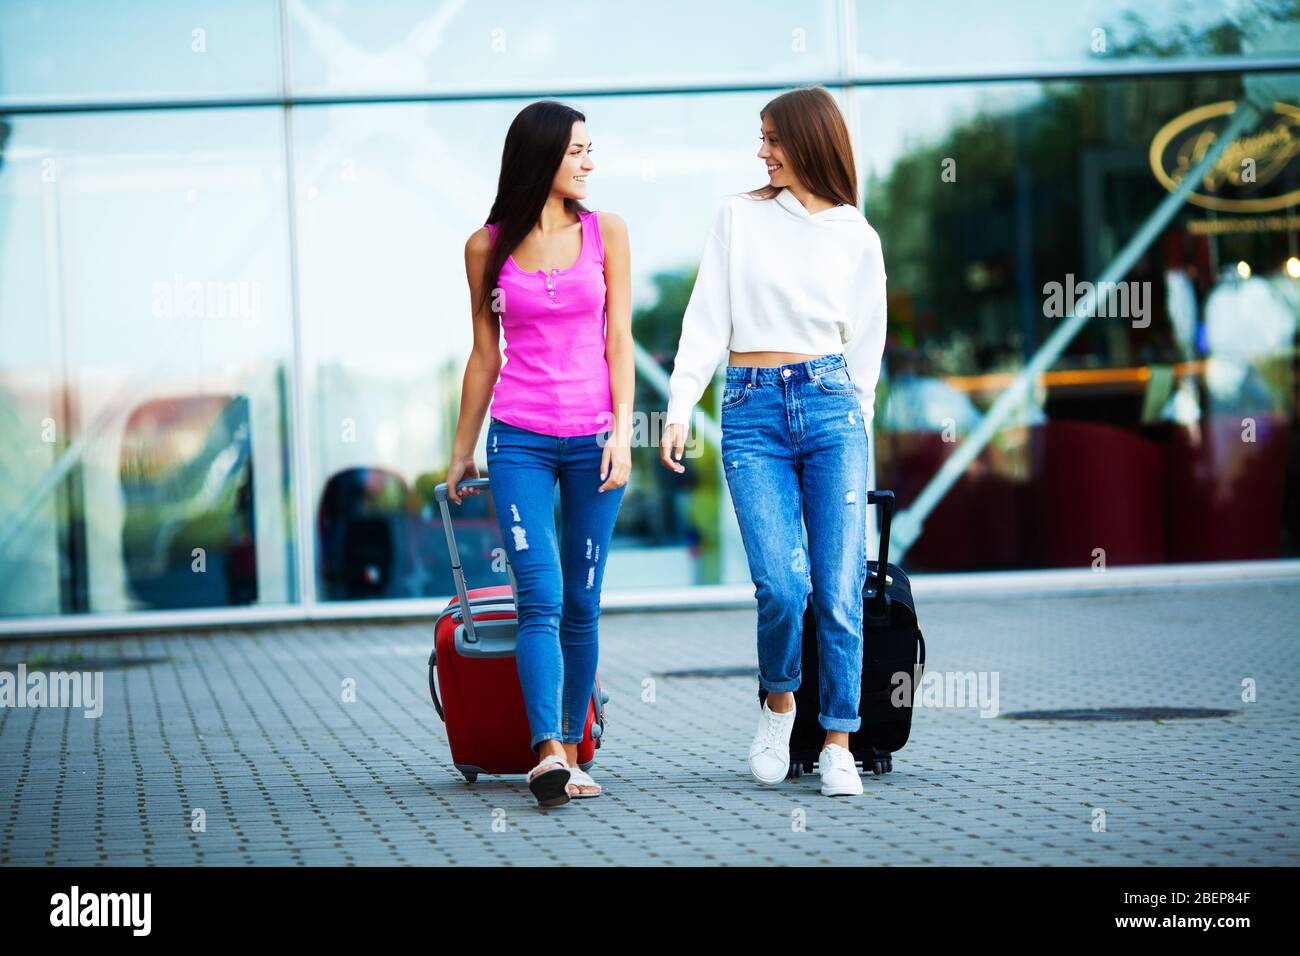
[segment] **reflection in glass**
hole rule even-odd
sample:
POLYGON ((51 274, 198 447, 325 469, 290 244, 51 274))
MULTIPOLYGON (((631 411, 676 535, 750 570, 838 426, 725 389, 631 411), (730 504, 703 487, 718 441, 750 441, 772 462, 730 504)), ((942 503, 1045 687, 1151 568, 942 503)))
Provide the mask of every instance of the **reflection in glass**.
POLYGON ((40 2, 0 2, 0 104, 28 103, 107 102, 131 99, 161 100, 278 95, 281 84, 278 3, 267 0, 168 0, 164 2, 107 3, 102 0, 40 0, 40 2))
MULTIPOLYGON (((730 5, 667 3, 610 16, 605 5, 583 0, 555 21, 526 3, 305 0, 127 4, 108 23, 88 0, 0 5, 0 104, 279 95, 284 63, 293 94, 450 94, 444 102, 0 116, 0 617, 308 602, 450 595, 454 587, 432 490, 445 476, 470 333, 463 245, 487 215, 506 126, 529 96, 568 86, 612 93, 579 98, 596 146, 591 205, 626 219, 632 242, 634 334, 641 349, 633 475, 615 533, 606 590, 749 581, 714 446, 695 433, 684 478, 657 464, 659 394, 645 371, 669 370, 705 236, 720 197, 762 184, 758 111, 769 92, 634 95, 621 89, 806 82, 847 75, 1096 71, 1092 81, 863 86, 835 92, 850 113, 868 216, 883 238, 890 293, 890 337, 877 404, 876 486, 893 488, 905 508, 1057 326, 1045 289, 1093 280, 1138 230, 1241 93, 1242 75, 1195 73, 1207 59, 1294 55, 1286 27, 1300 20, 1295 0, 1085 0, 1077 4, 936 2, 924 19, 898 0, 730 5), (1187 66, 1178 77, 1104 80, 1108 69, 1187 66), (317 579, 300 570, 298 527, 309 529, 317 579), (497 90, 511 99, 454 99, 497 90)), ((1227 165, 1197 191, 1233 201, 1267 198, 1267 210, 1190 201, 1129 274, 1141 313, 1095 317, 932 513, 904 565, 921 571, 1280 557, 1300 554, 1300 465, 1295 368, 1300 266, 1294 77, 1271 71, 1246 76, 1277 89, 1280 105, 1257 143, 1275 143, 1254 182, 1227 165)), ((469 580, 481 586, 505 580, 490 495, 455 511, 469 580)), ((718 410, 710 388, 699 411, 718 410)))
POLYGON ((925 6, 924 23, 918 22, 916 5, 908 0, 855 0, 858 54, 855 74, 860 77, 982 72, 1012 74, 1033 71, 1104 71, 1146 63, 1163 64, 1181 60, 1194 67, 1198 60, 1226 57, 1251 60, 1298 52, 1269 42, 1266 36, 1274 26, 1300 20, 1300 5, 1293 0, 1079 0, 1068 3, 1044 3, 1037 0, 1001 0, 973 5, 963 0, 931 0, 925 6))
POLYGON ((455 0, 434 5, 415 0, 287 0, 293 93, 323 93, 536 90, 539 98, 554 89, 685 85, 693 83, 801 82, 838 74, 838 2, 815 0, 794 5, 776 0, 752 0, 742 6, 667 0, 651 4, 625 4, 616 10, 597 0, 577 0, 552 10, 524 0, 473 3, 455 0))
MULTIPOLYGON (((1300 300, 1300 259, 1293 263, 1300 221, 1276 216, 1221 217, 1189 202, 1038 385, 1022 408, 939 503, 906 560, 919 571, 1273 558, 1300 551, 1300 526, 1296 519, 1296 450, 1287 437, 1296 419, 1293 367, 1300 300)), ((901 507, 909 504, 1064 317, 1052 299, 1094 278, 1160 203, 1166 188, 1152 171, 1150 143, 1166 125, 1208 102, 1231 102, 1242 94, 1240 76, 1181 79, 892 89, 860 96, 862 128, 869 129, 867 215, 881 232, 890 274, 891 337, 878 431, 878 483, 898 491, 901 507)), ((1300 166, 1284 156, 1249 186, 1256 202, 1300 189, 1300 166)), ((1265 134, 1288 121, 1280 113, 1260 122, 1265 134)), ((1238 187, 1220 176, 1224 192, 1238 187)))
MULTIPOLYGON (((432 486, 445 478, 459 403, 459 386, 473 338, 463 257, 465 242, 487 216, 506 127, 523 102, 374 106, 304 109, 295 116, 299 272, 312 458, 308 477, 323 529, 354 513, 352 532, 335 523, 320 543, 319 589, 325 599, 355 596, 341 581, 371 577, 372 596, 442 596, 452 592, 450 569, 435 512, 429 513, 432 486), (349 533, 378 559, 343 558, 349 533)), ((603 97, 573 104, 585 112, 594 145, 591 208, 618 212, 629 224, 633 253, 634 335, 652 359, 670 365, 706 232, 721 196, 762 182, 762 162, 757 159, 760 95, 733 94, 713 96, 603 97)), ((643 415, 630 484, 615 532, 607 588, 746 581, 747 575, 713 448, 696 441, 685 482, 658 465, 658 420, 667 400, 638 375, 637 408, 643 415)), ((504 564, 490 570, 504 582, 504 564)))
POLYGON ((173 112, 9 117, 4 166, 0 167, 0 220, 9 227, 0 238, 0 433, 5 449, 0 497, 0 613, 11 615, 202 607, 295 601, 296 554, 286 436, 291 341, 280 114, 273 109, 211 113, 173 112))

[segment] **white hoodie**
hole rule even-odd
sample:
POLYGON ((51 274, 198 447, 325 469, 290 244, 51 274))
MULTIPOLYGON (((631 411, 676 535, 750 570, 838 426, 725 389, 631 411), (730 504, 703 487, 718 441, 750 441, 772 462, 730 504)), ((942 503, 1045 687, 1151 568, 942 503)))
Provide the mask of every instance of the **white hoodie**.
POLYGON ((757 199, 742 193, 727 195, 721 202, 705 246, 696 282, 686 309, 669 388, 667 423, 688 423, 692 411, 729 351, 784 351, 818 355, 843 352, 866 425, 870 430, 886 332, 885 273, 880 238, 856 206, 840 205, 812 214, 784 187, 772 200, 757 199))

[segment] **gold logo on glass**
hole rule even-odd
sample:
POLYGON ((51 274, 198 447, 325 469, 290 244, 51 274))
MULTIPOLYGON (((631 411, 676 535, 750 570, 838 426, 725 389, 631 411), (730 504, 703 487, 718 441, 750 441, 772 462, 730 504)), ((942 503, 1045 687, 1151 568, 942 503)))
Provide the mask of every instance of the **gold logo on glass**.
MULTIPOLYGON (((1202 182, 1187 198, 1190 203, 1208 209, 1229 212, 1267 212, 1286 208, 1300 203, 1300 188, 1277 195, 1278 180, 1300 151, 1300 107, 1276 101, 1273 111, 1253 133, 1241 137, 1229 145, 1202 182)), ((1236 102, 1229 100, 1202 106, 1175 117, 1158 131, 1150 144, 1149 159, 1154 176, 1168 190, 1173 191, 1185 175, 1215 142, 1219 129, 1236 108, 1236 102)))

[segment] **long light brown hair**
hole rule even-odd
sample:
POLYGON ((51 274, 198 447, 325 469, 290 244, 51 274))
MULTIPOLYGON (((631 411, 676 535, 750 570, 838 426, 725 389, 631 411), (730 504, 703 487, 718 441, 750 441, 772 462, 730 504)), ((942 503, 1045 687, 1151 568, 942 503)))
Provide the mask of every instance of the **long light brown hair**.
MULTIPOLYGON (((801 183, 816 195, 833 202, 858 206, 858 189, 853 150, 847 124, 835 99, 823 86, 799 87, 782 94, 768 102, 760 112, 760 119, 770 120, 778 135, 785 163, 801 183)), ((758 198, 772 199, 781 188, 767 184, 748 193, 758 198)))

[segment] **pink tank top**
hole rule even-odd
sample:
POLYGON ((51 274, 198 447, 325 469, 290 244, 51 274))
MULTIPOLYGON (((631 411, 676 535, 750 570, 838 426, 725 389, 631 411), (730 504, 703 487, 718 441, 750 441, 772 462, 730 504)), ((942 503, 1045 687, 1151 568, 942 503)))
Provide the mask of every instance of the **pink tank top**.
MULTIPOLYGON (((566 437, 594 435, 612 426, 612 403, 608 364, 605 355, 605 307, 604 252, 596 211, 580 212, 582 247, 577 261, 567 268, 524 272, 511 255, 502 266, 498 283, 502 293, 499 319, 505 339, 504 364, 494 390, 490 415, 512 425, 551 436, 566 437)), ((485 224, 494 243, 497 235, 496 224, 485 224)))

